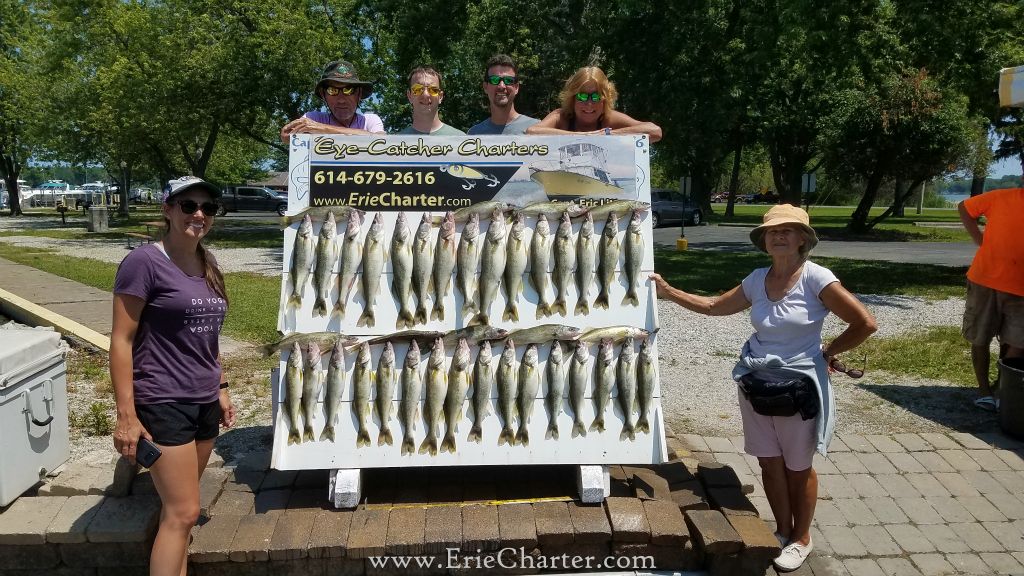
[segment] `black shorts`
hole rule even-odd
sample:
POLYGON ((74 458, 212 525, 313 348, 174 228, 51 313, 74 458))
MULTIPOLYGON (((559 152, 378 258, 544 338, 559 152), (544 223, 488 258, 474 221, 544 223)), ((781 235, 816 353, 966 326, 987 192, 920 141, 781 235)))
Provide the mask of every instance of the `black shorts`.
POLYGON ((210 403, 198 404, 173 402, 153 404, 136 404, 136 413, 139 420, 152 437, 156 444, 167 446, 179 446, 194 441, 210 440, 218 436, 222 411, 218 400, 210 403))

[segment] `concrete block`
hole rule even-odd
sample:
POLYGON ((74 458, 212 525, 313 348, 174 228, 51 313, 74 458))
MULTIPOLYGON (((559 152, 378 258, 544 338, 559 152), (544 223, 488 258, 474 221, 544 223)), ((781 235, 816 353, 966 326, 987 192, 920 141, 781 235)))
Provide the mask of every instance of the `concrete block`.
POLYGON ((90 490, 89 494, 122 497, 130 495, 133 482, 140 469, 138 464, 132 464, 127 458, 121 457, 116 459, 113 465, 101 467, 90 490))
POLYGON ((847 476, 847 480, 853 488, 859 497, 865 498, 874 497, 884 497, 889 496, 888 491, 876 480, 874 476, 865 474, 851 474, 847 476))
POLYGON ((237 491, 256 492, 260 490, 263 480, 267 474, 267 470, 252 470, 236 468, 232 470, 227 477, 223 489, 226 491, 237 491))
POLYGON ((608 466, 586 466, 582 465, 578 467, 577 478, 577 487, 580 498, 583 503, 596 503, 603 502, 604 498, 610 494, 610 472, 608 466))
POLYGON ((67 465, 63 471, 40 489, 40 495, 53 496, 71 496, 88 494, 104 466, 97 467, 82 461, 77 461, 67 465))
POLYGON ((852 529, 846 526, 819 526, 820 530, 827 540, 834 554, 845 557, 866 555, 867 551, 863 544, 852 529))
POLYGON ((979 521, 1003 521, 1007 520, 1006 516, 999 511, 990 501, 983 496, 959 496, 954 498, 962 505, 979 521))
POLYGON ((908 474, 904 476, 911 484, 923 497, 942 496, 946 497, 951 496, 950 492, 943 486, 941 482, 937 479, 935 474, 908 474))
POLYGON ((1024 551, 1024 535, 1021 531, 1022 523, 994 522, 984 522, 982 524, 989 533, 993 535, 1006 550, 1018 552, 1024 551))
POLYGON ((255 501, 255 493, 242 491, 224 490, 211 510, 211 516, 228 515, 244 515, 253 513, 255 501))
POLYGON ((0 545, 27 545, 44 544, 46 540, 47 529, 67 501, 67 497, 59 496, 19 498, 5 511, 0 516, 0 545))
POLYGON ((1003 547, 985 528, 981 523, 964 523, 950 524, 949 528, 953 530, 972 551, 977 552, 1002 552, 1006 550, 1003 547))
POLYGON ((874 556, 898 556, 902 554, 902 550, 896 543, 888 532, 881 526, 869 526, 864 525, 852 527, 853 532, 865 547, 869 555, 874 556))
POLYGON ((27 570, 26 574, 37 574, 41 572, 58 566, 62 562, 57 545, 42 545, 38 544, 6 544, 0 545, 0 570, 27 570))
POLYGON ((539 546, 547 552, 550 547, 568 545, 574 541, 574 533, 567 505, 563 502, 538 502, 533 504, 537 541, 539 546))
POLYGON ((260 488, 262 490, 267 490, 291 488, 294 484, 295 480, 298 475, 298 471, 292 470, 282 470, 270 469, 264 478, 260 488))
POLYGON ((220 468, 224 467, 225 462, 222 456, 218 452, 215 447, 208 460, 205 468, 207 469, 220 468))
POLYGON ((915 452, 909 454, 924 467, 925 471, 930 473, 941 472, 952 472, 957 471, 937 452, 915 452))
POLYGON ((611 541, 612 531, 610 522, 603 506, 599 505, 587 505, 569 501, 567 505, 574 532, 574 543, 579 544, 606 544, 611 541))
POLYGON ((101 507, 104 497, 96 495, 70 496, 65 502, 46 529, 46 541, 50 543, 82 543, 87 541, 86 534, 86 529, 101 507))
POLYGON ((1006 488, 992 476, 989 472, 983 471, 962 471, 961 474, 974 488, 984 495, 1007 492, 1006 488))
POLYGON ((933 475, 952 496, 979 496, 980 492, 971 485, 961 474, 955 472, 953 473, 936 473, 933 475))
POLYGON ((741 488, 742 484, 737 474, 730 466, 716 462, 703 462, 698 465, 697 476, 703 485, 708 488, 717 487, 732 487, 741 488))
MULTIPOLYGON (((825 555, 820 553, 814 553, 805 562, 815 576, 851 576, 843 562, 832 556, 825 555)), ((817 541, 815 540, 816 550, 817 552, 817 541)))
POLYGON ((278 514, 283 513, 286 509, 292 493, 291 489, 276 489, 270 490, 262 491, 255 495, 254 502, 254 510, 255 514, 278 514))
POLYGON ((878 558, 877 563, 883 573, 887 576, 920 576, 920 573, 909 559, 905 558, 878 558))
POLYGON ((677 438, 666 438, 666 451, 669 458, 674 459, 688 456, 692 453, 686 446, 684 442, 677 438))
POLYGON ((477 550, 486 551, 493 551, 500 548, 500 533, 497 506, 491 505, 470 505, 462 508, 462 520, 463 552, 472 553, 477 550))
POLYGON ((951 497, 928 497, 926 499, 929 504, 940 516, 946 522, 967 522, 974 521, 973 515, 955 499, 951 497))
POLYGON ((952 554, 946 554, 945 558, 956 570, 959 573, 981 575, 989 574, 991 569, 977 554, 963 553, 956 553, 952 554))
POLYGON ((884 526, 886 530, 906 553, 926 553, 935 551, 936 548, 917 526, 910 524, 897 524, 884 526))
POLYGON ((316 515, 309 535, 308 552, 310 558, 340 558, 345 556, 353 512, 344 511, 320 510, 316 515))
POLYGON ((136 542, 112 542, 63 544, 59 545, 60 555, 64 564, 68 566, 102 568, 115 568, 123 570, 127 567, 144 567, 149 565, 150 557, 151 541, 138 541, 136 542))
POLYGON ((133 495, 158 495, 151 474, 148 470, 142 470, 137 474, 133 480, 130 492, 133 495))
POLYGON ((934 457, 934 452, 913 452, 909 453, 885 453, 886 457, 900 473, 906 474, 909 473, 924 473, 929 471, 925 467, 915 456, 918 454, 932 454, 934 457))
POLYGON ((845 433, 837 436, 849 447, 851 451, 858 452, 873 452, 877 451, 876 449, 864 436, 850 433, 845 433))
POLYGON ((147 541, 155 534, 160 510, 160 499, 152 496, 130 496, 123 498, 106 498, 86 530, 86 535, 89 542, 136 542, 147 541))
POLYGON ((954 569, 945 559, 943 555, 938 553, 929 553, 925 554, 912 554, 910 558, 924 576, 939 576, 953 573, 954 569))
POLYGON ((275 527, 268 549, 268 553, 271 560, 297 560, 308 557, 308 546, 309 538, 317 511, 313 510, 297 510, 281 515, 275 527))
POLYGON ((913 524, 939 524, 944 523, 942 518, 928 502, 923 498, 899 498, 895 499, 897 504, 908 517, 913 524))
POLYGON ((387 533, 385 543, 385 554, 392 556, 404 556, 419 555, 424 554, 425 508, 395 508, 390 511, 387 533))
POLYGON ((229 558, 234 562, 265 562, 269 560, 269 546, 275 530, 278 519, 282 514, 256 514, 243 516, 240 520, 229 552, 229 558))
POLYGON ((736 448, 728 438, 718 437, 711 437, 709 436, 704 438, 710 452, 718 452, 722 453, 735 452, 736 448))
POLYGON ((969 449, 973 449, 988 450, 992 448, 992 445, 973 434, 954 432, 949 434, 949 437, 955 441, 964 448, 969 449))
POLYGON ((324 469, 314 469, 312 470, 302 470, 297 473, 294 483, 294 488, 326 488, 329 482, 332 470, 324 469))
POLYGON ((660 500, 649 500, 643 502, 644 510, 650 527, 651 543, 657 546, 674 546, 683 547, 689 538, 689 534, 684 517, 678 506, 671 502, 660 500))
POLYGON ((896 504, 892 498, 886 497, 880 498, 863 498, 864 503, 882 524, 899 524, 908 522, 908 518, 896 504))
POLYGON ((299 510, 318 510, 330 508, 334 505, 328 498, 328 491, 326 487, 320 487, 318 488, 296 488, 292 491, 287 504, 287 512, 291 512, 299 510))
POLYGON ((695 480, 674 485, 671 487, 670 498, 682 511, 689 510, 706 510, 710 508, 707 495, 702 485, 699 481, 695 480))
POLYGON ((837 475, 819 475, 819 498, 828 497, 833 499, 840 498, 854 498, 858 496, 857 492, 843 475, 835 474, 837 475))
POLYGON ((743 549, 743 540, 723 515, 715 510, 687 510, 685 516, 689 533, 696 544, 695 548, 704 554, 713 555, 724 555, 738 553, 743 549))
POLYGON ((832 501, 851 525, 875 525, 880 524, 878 520, 864 502, 860 499, 852 499, 840 498, 832 501))
POLYGON ((924 525, 919 527, 922 534, 934 545, 936 549, 945 553, 965 553, 970 552, 970 548, 963 541, 948 525, 924 525))
POLYGON ((634 489, 634 495, 638 498, 650 500, 656 499, 663 500, 671 500, 671 492, 668 481, 651 470, 638 470, 633 476, 632 484, 634 489))
POLYGON ((904 452, 905 448, 898 442, 891 437, 886 435, 882 435, 870 434, 863 437, 879 452, 904 452))
POLYGON ((372 556, 384 555, 388 526, 389 511, 385 509, 358 509, 353 512, 349 533, 347 557, 357 559, 362 559, 372 556))
MULTIPOLYGON (((991 493, 985 495, 985 498, 991 502, 1000 512, 1010 520, 1017 520, 1024 519, 1024 503, 1019 499, 1017 495, 1006 493, 991 493)), ((1019 488, 1024 489, 1024 482, 1022 482, 1019 488)))
POLYGON ((711 487, 707 491, 710 503, 714 508, 720 511, 724 514, 744 514, 756 516, 758 511, 753 504, 741 491, 739 487, 711 487))
POLYGON ((223 488, 223 485, 231 470, 221 468, 205 469, 200 480, 200 514, 203 516, 209 516, 213 507, 223 488))
MULTIPOLYGON (((360 503, 362 486, 361 479, 361 471, 356 469, 331 470, 328 487, 329 497, 335 508, 342 509, 353 509, 360 503)), ((263 481, 265 486, 272 474, 263 481)))
POLYGON ((243 515, 237 514, 223 514, 215 516, 202 526, 193 529, 193 539, 189 547, 189 562, 196 563, 228 562, 232 544, 237 529, 243 515))
POLYGON ((983 561, 993 569, 993 571, 999 574, 1020 574, 1024 573, 1024 567, 1011 555, 1007 553, 981 553, 980 556, 983 561))
POLYGON ((526 503, 515 503, 511 504, 504 504, 497 507, 500 539, 502 547, 523 547, 529 550, 538 545, 538 539, 535 516, 533 505, 526 503))
POLYGON ((763 558, 769 561, 777 557, 780 551, 780 547, 773 530, 764 521, 757 517, 741 515, 726 516, 730 524, 740 537, 744 545, 742 554, 763 558))
POLYGON ((607 499, 605 504, 610 522, 614 542, 637 542, 642 543, 650 541, 650 527, 641 500, 634 498, 613 497, 607 499))
POLYGON ((883 570, 874 558, 847 558, 843 563, 846 571, 853 576, 887 576, 883 570))
POLYGON ((932 445, 925 440, 921 435, 914 433, 900 433, 898 434, 894 434, 893 438, 897 442, 907 451, 924 451, 933 449, 932 445))
POLYGON ((661 464, 655 465, 651 468, 657 475, 663 478, 668 482, 670 486, 681 483, 694 481, 696 478, 685 464, 679 460, 674 460, 661 464))
POLYGON ((835 503, 838 500, 819 500, 816 507, 814 517, 814 522, 821 526, 845 526, 848 522, 846 518, 840 511, 835 503))
POLYGON ((871 472, 859 458, 857 452, 850 452, 848 453, 836 453, 829 456, 829 458, 839 471, 844 474, 866 474, 871 472))
POLYGON ((237 461, 236 469, 243 470, 248 470, 267 471, 270 467, 272 456, 271 450, 257 450, 247 454, 237 461))
POLYGON ((676 437, 682 441, 687 449, 694 452, 709 452, 711 451, 703 436, 693 434, 681 434, 676 437))
POLYGON ((1011 470, 1018 471, 1024 471, 1024 457, 1018 449, 1018 451, 1014 451, 1003 449, 997 449, 992 451, 995 456, 1003 460, 1011 470))
POLYGON ((444 554, 447 548, 458 548, 462 546, 463 538, 463 521, 461 508, 457 506, 442 506, 426 508, 424 532, 424 549, 427 554, 444 554))
POLYGON ((889 453, 875 452, 870 453, 857 453, 857 458, 871 474, 894 474, 898 472, 886 455, 889 453))
MULTIPOLYGON (((935 452, 955 469, 959 471, 964 470, 982 470, 981 465, 974 459, 970 457, 966 450, 958 449, 956 450, 936 450, 935 452)), ((983 452, 989 452, 987 449, 983 452)))

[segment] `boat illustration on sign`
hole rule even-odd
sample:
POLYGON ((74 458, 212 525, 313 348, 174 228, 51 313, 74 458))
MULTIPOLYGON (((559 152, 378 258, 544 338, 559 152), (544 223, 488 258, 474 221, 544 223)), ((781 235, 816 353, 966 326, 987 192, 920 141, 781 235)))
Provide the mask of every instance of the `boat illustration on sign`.
POLYGON ((568 196, 578 197, 583 196, 614 197, 624 194, 623 188, 615 183, 608 172, 605 150, 596 144, 585 142, 578 142, 559 147, 559 161, 538 162, 530 166, 531 178, 542 186, 549 197, 568 196))

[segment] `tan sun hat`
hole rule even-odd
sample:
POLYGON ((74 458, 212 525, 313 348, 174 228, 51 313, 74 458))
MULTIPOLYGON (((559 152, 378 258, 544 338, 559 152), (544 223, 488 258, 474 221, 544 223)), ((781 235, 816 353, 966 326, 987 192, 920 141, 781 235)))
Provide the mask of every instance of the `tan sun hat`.
POLYGON ((762 251, 766 252, 764 236, 768 228, 784 224, 797 224, 806 232, 808 245, 805 250, 809 251, 814 248, 818 242, 816 234, 809 224, 809 215, 801 208, 788 204, 779 204, 768 210, 763 217, 763 223, 750 232, 751 242, 762 251))

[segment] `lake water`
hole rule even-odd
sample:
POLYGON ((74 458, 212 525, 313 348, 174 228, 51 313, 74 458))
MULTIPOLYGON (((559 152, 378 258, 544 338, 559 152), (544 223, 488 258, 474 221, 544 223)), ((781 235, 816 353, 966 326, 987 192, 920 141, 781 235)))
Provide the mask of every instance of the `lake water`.
POLYGON ((969 197, 969 194, 942 194, 941 197, 948 202, 955 206, 955 205, 969 197))

